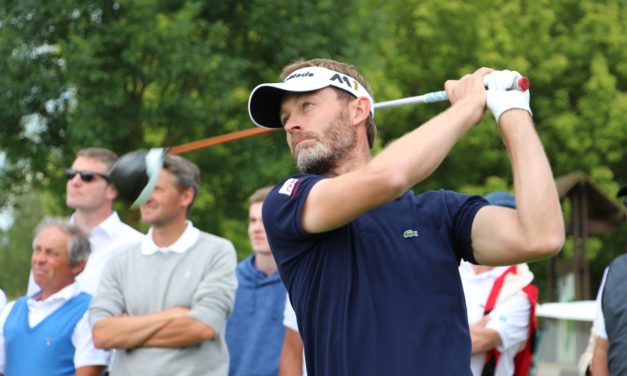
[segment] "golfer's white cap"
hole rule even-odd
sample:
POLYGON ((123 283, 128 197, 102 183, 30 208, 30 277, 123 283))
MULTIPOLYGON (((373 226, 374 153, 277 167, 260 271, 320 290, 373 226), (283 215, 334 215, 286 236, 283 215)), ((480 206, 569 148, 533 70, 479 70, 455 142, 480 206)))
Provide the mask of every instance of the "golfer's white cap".
POLYGON ((326 87, 331 86, 341 89, 351 94, 357 98, 362 97, 366 97, 370 103, 370 112, 374 117, 374 101, 372 97, 364 87, 355 79, 347 75, 326 68, 314 66, 298 69, 286 77, 282 83, 267 83, 258 85, 250 94, 248 105, 249 114, 252 121, 258 126, 266 128, 282 128, 280 117, 280 110, 281 100, 285 92, 308 92, 318 90, 326 87))

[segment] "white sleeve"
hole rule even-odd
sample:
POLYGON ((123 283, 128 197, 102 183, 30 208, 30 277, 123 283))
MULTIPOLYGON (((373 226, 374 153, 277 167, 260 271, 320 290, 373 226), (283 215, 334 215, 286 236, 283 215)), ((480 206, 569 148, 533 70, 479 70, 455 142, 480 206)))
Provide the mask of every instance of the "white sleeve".
POLYGON ((6 302, 7 302, 5 293, 0 289, 0 311, 2 311, 2 310, 6 304, 6 302))
POLYGON ((284 310, 284 314, 283 325, 288 328, 298 332, 298 328, 296 316, 290 301, 289 299, 289 295, 287 295, 286 300, 286 302, 284 310))
POLYGON ((86 312, 79 321, 76 326, 72 335, 72 342, 75 348, 74 363, 76 369, 84 366, 107 365, 109 360, 110 351, 95 348, 92 339, 92 334, 88 319, 88 312, 86 312))
POLYGON ((514 347, 518 347, 527 340, 529 332, 529 322, 531 305, 528 298, 522 291, 513 295, 505 301, 497 305, 489 314, 490 318, 486 327, 494 330, 498 332, 501 338, 501 344, 497 347, 497 351, 504 352, 514 347))
POLYGON ((5 368, 5 355, 4 336, 4 332, 3 332, 6 320, 7 320, 9 313, 12 309, 16 301, 12 301, 2 309, 0 311, 0 374, 4 374, 5 368))
POLYGON ((598 291, 595 304, 596 306, 596 310, 595 317, 593 321, 593 332, 595 335, 604 339, 608 339, 604 319, 602 308, 602 299, 603 291, 609 268, 606 268, 598 291))

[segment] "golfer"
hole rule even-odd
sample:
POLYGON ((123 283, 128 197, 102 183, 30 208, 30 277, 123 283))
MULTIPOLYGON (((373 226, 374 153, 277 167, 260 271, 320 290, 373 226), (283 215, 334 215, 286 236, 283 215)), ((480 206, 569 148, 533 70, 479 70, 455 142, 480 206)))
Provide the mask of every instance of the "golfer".
POLYGON ((305 348, 307 370, 310 375, 470 375, 471 344, 458 266, 461 259, 487 265, 510 265, 555 255, 565 242, 562 214, 550 166, 532 122, 528 91, 509 90, 518 73, 481 68, 473 73, 444 83, 451 107, 389 145, 374 158, 370 151, 375 137, 374 100, 368 84, 353 66, 331 60, 319 59, 293 63, 283 70, 281 83, 258 85, 249 97, 249 114, 257 126, 286 129, 287 141, 301 174, 285 179, 276 186, 263 203, 263 219, 273 253, 295 309, 305 348), (411 188, 432 174, 457 141, 483 118, 486 105, 496 118, 512 164, 517 209, 490 206, 483 198, 442 190, 414 194, 411 188))

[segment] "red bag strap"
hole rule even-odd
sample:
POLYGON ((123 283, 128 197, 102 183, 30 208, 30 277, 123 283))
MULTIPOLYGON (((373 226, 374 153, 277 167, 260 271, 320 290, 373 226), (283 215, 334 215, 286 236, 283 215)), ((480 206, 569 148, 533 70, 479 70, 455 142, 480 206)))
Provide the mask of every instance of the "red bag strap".
MULTIPOLYGON (((539 293, 536 285, 531 283, 522 289, 529 301, 531 306, 530 311, 529 334, 528 339, 523 350, 518 353, 515 358, 515 376, 523 375, 526 376, 531 366, 531 360, 535 347, 535 334, 537 330, 537 321, 535 311, 539 293)), ((516 273, 516 264, 506 269, 495 281, 488 297, 484 310, 484 314, 489 314, 494 308, 496 301, 501 290, 506 276, 511 273, 516 273)), ((494 374, 501 354, 495 348, 486 353, 482 375, 485 376, 494 374)))
POLYGON ((536 306, 539 295, 538 287, 534 284, 529 284, 522 290, 526 295, 529 300, 531 306, 530 311, 529 331, 528 338, 523 349, 514 358, 515 368, 514 376, 527 376, 532 365, 533 352, 535 352, 536 338, 535 336, 537 329, 536 306))
POLYGON ((484 315, 490 313, 493 309, 495 305, 496 301, 501 290, 505 279, 508 274, 512 273, 516 273, 516 265, 512 265, 503 272, 495 281, 493 285, 487 300, 484 310, 484 315))

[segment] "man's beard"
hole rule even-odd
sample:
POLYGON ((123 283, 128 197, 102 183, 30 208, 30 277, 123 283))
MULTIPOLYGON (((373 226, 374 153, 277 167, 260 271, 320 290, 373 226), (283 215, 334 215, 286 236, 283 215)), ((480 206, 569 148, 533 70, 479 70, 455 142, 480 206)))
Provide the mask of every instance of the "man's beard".
POLYGON ((302 174, 312 174, 323 175, 336 168, 339 164, 354 148, 356 143, 354 131, 349 122, 347 110, 343 109, 338 115, 322 132, 320 137, 314 137, 316 144, 310 147, 296 147, 292 154, 295 159, 297 167, 302 174))

